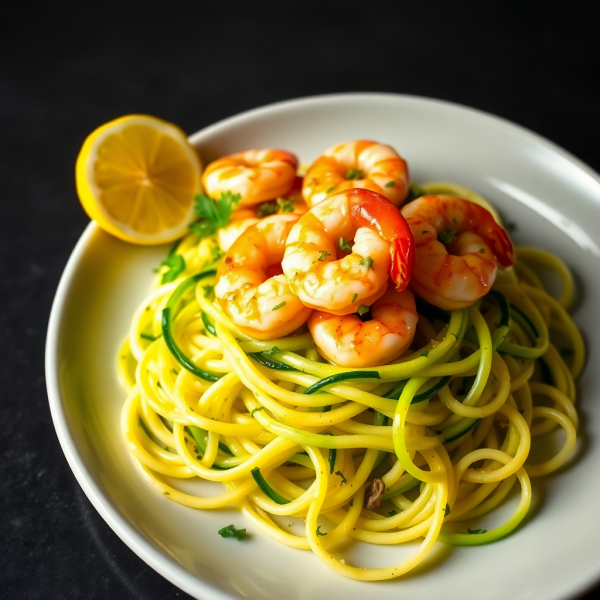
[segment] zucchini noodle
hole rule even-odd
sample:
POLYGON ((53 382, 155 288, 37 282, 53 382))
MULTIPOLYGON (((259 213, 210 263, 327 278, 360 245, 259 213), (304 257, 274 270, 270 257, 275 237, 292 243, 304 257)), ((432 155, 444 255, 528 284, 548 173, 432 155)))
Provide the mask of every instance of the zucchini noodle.
MULTIPOLYGON (((573 296, 573 276, 560 258, 540 249, 518 248, 515 268, 500 269, 493 290, 469 308, 447 312, 419 300, 417 333, 411 347, 395 362, 380 367, 347 369, 330 364, 320 356, 306 327, 285 338, 257 341, 238 331, 214 300, 215 271, 221 257, 214 236, 201 240, 189 233, 173 251, 185 259, 186 270, 174 280, 159 286, 136 309, 127 339, 119 350, 118 371, 127 395, 122 411, 121 431, 133 461, 145 481, 168 499, 199 510, 235 506, 259 531, 288 546, 311 551, 332 570, 347 577, 365 581, 394 579, 411 570, 425 558, 437 541, 458 546, 482 545, 501 539, 514 531, 526 516, 532 497, 531 479, 551 473, 566 465, 575 447, 578 424, 575 383, 585 364, 585 348, 580 332, 566 311, 573 296), (420 539, 411 556, 396 565, 368 568, 346 564, 338 542, 351 539, 373 544, 396 545, 420 539), (486 531, 486 515, 499 506, 514 488, 520 488, 520 501, 505 522, 486 531), (540 462, 532 462, 529 452, 560 428, 561 448, 540 462), (179 480, 207 480, 223 487, 218 495, 200 496, 178 488, 179 480), (545 289, 539 267, 555 273, 562 287, 556 299, 545 289), (366 508, 375 478, 384 483, 381 504, 366 508)), ((452 183, 436 182, 414 186, 429 193, 454 193, 489 208, 497 221, 500 217, 488 201, 472 191, 452 183)))

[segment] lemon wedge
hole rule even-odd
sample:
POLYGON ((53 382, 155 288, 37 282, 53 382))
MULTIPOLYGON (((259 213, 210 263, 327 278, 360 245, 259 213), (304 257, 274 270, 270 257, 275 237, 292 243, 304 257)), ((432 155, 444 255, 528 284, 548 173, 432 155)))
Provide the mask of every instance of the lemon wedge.
POLYGON ((79 198, 87 214, 104 230, 123 240, 137 244, 160 244, 175 240, 185 234, 188 226, 194 217, 194 196, 201 191, 201 162, 195 150, 189 143, 184 133, 174 125, 153 117, 142 115, 130 115, 112 121, 98 128, 85 140, 76 163, 76 181, 79 198))

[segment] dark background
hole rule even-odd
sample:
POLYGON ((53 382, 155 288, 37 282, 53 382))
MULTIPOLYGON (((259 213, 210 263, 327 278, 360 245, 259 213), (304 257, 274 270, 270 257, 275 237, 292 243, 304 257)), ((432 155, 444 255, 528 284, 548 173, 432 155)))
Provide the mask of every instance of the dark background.
POLYGON ((78 202, 74 185, 74 162, 85 136, 104 122, 131 112, 152 114, 176 123, 189 133, 241 111, 283 99, 345 91, 383 91, 415 94, 454 101, 502 116, 547 137, 599 170, 600 2, 361 2, 190 2, 16 2, 0 1, 0 568, 0 598, 183 598, 187 597, 138 559, 111 531, 85 497, 67 465, 54 432, 48 408, 43 369, 45 335, 52 298, 68 256, 88 221, 78 202))

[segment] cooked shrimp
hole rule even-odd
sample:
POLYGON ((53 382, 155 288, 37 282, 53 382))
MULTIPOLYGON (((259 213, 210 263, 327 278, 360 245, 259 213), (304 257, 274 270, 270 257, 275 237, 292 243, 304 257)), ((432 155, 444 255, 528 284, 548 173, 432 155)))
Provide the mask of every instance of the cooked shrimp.
POLYGON ((228 225, 218 230, 217 234, 217 238, 219 246, 223 251, 227 251, 233 243, 243 232, 266 216, 274 214, 281 214, 290 213, 300 215, 306 213, 308 208, 301 195, 303 177, 296 177, 291 190, 286 193, 284 198, 278 198, 276 200, 243 208, 236 209, 231 215, 228 225))
POLYGON ((305 323, 312 311, 304 306, 291 291, 286 278, 281 272, 280 264, 283 257, 286 239, 290 231, 299 219, 298 215, 284 214, 271 216, 263 219, 246 230, 232 245, 223 258, 217 272, 215 287, 215 295, 224 311, 242 332, 257 339, 270 339, 287 335, 305 323))
POLYGON ((408 289, 398 293, 391 284, 385 292, 371 307, 371 320, 363 322, 356 314, 338 316, 319 311, 313 312, 308 321, 309 330, 321 354, 338 366, 347 367, 368 367, 384 365, 399 357, 410 345, 414 337, 418 317, 413 293, 408 289))
POLYGON ((409 176, 407 164, 390 146, 371 141, 356 141, 338 144, 330 148, 313 163, 307 172, 304 180, 303 195, 308 205, 313 206, 335 193, 352 188, 366 188, 382 194, 396 206, 400 206, 406 198, 409 185, 409 176))
POLYGON ((415 266, 410 285, 414 292, 431 304, 447 310, 459 309, 470 305, 489 291, 495 280, 498 262, 505 267, 514 265, 514 251, 508 234, 483 207, 463 199, 445 195, 426 195, 403 207, 402 212, 414 235, 416 254, 415 266))
POLYGON ((392 203, 379 193, 364 189, 351 189, 339 193, 315 206, 294 225, 287 240, 282 268, 293 291, 306 306, 338 315, 354 313, 360 305, 370 305, 385 293, 390 274, 399 292, 408 285, 414 263, 412 234, 400 212, 392 203))
POLYGON ((202 176, 202 183, 207 194, 216 200, 225 192, 240 194, 241 198, 238 206, 242 207, 252 205, 283 196, 291 189, 295 181, 298 162, 296 156, 286 151, 271 149, 253 149, 220 158, 208 165, 202 176))

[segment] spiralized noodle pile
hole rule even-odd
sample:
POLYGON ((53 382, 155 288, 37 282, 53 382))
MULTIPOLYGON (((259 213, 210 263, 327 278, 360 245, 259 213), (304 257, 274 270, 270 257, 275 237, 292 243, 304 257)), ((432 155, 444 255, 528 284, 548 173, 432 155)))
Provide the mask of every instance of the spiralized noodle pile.
MULTIPOLYGON (((575 382, 585 363, 583 339, 567 312, 573 293, 573 280, 567 267, 555 255, 532 248, 517 248, 516 266, 500 270, 492 291, 469 308, 447 312, 419 301, 417 333, 411 348, 393 364, 365 369, 344 369, 322 361, 306 328, 288 337, 263 341, 248 338, 233 326, 214 299, 213 288, 220 253, 214 237, 201 240, 191 233, 181 241, 174 254, 185 259, 186 270, 174 281, 161 285, 140 304, 118 358, 119 375, 128 393, 122 412, 122 432, 132 459, 148 484, 171 500, 199 510, 234 505, 259 530, 282 544, 310 551, 339 575, 366 581, 393 579, 409 571, 422 561, 437 541, 457 545, 481 545, 500 539, 514 530, 526 515, 532 498, 531 478, 547 475, 562 466, 574 450, 578 425, 575 382), (373 544, 394 545, 421 540, 413 555, 399 564, 366 569, 346 563, 338 543, 349 538, 373 544), (492 530, 466 527, 499 506, 517 484, 520 488, 520 501, 507 521, 492 530), (559 427, 565 432, 562 448, 544 463, 528 463, 531 446, 559 427), (197 478, 223 485, 220 495, 203 497, 179 491, 172 480, 197 478), (539 265, 556 273, 563 288, 557 300, 547 291, 537 274, 539 265), (297 535, 276 520, 281 516, 302 518, 306 535, 297 535)), ((469 190, 447 183, 421 184, 424 193, 451 193, 486 205, 486 201, 469 190)))

